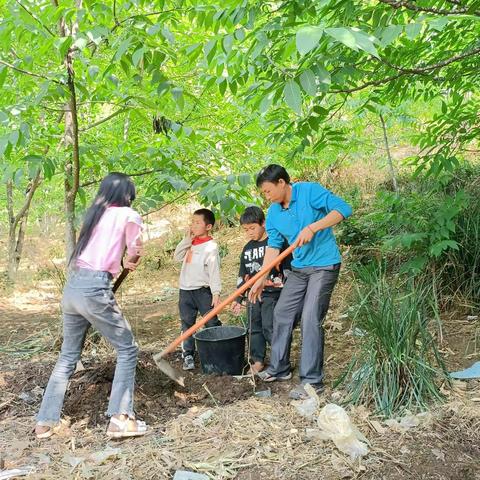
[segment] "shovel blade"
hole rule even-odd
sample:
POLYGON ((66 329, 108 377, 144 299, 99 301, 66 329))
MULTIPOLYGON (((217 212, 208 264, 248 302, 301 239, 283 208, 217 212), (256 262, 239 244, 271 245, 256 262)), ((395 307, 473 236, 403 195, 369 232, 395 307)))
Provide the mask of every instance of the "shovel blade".
POLYGON ((157 354, 153 356, 153 360, 154 360, 157 367, 165 374, 170 378, 181 386, 185 388, 185 378, 182 372, 175 368, 171 366, 169 362, 168 362, 161 356, 157 354))

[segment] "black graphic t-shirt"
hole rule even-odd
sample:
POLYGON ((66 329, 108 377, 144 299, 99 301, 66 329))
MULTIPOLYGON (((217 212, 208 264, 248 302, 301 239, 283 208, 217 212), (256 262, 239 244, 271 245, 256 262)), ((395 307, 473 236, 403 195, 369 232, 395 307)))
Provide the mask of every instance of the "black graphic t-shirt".
MULTIPOLYGON (((268 238, 259 241, 251 240, 245 245, 240 256, 240 265, 237 283, 237 289, 241 286, 250 278, 260 271, 262 268, 268 242, 268 238)), ((272 270, 267 278, 265 286, 264 293, 279 294, 283 285, 285 277, 284 270, 291 270, 291 263, 292 257, 291 255, 282 261, 280 265, 272 270)), ((236 298, 238 303, 242 302, 244 296, 236 298)), ((282 251, 289 245, 285 244, 282 251)))

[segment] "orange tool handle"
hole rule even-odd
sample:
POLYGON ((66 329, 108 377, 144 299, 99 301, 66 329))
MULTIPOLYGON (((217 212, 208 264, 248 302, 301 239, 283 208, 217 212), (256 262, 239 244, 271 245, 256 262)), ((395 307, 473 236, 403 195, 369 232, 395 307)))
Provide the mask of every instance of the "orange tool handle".
POLYGON ((264 267, 243 285, 236 290, 228 297, 217 306, 211 310, 196 323, 169 344, 158 356, 160 358, 170 353, 182 342, 193 334, 219 313, 240 295, 250 288, 258 279, 267 274, 284 259, 293 252, 296 246, 295 244, 291 245, 270 263, 264 267))

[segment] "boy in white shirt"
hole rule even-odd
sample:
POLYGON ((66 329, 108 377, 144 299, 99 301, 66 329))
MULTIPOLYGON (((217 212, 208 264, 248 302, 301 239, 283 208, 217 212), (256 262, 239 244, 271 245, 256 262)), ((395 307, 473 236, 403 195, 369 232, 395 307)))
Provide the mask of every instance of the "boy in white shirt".
MULTIPOLYGON (((198 312, 203 316, 213 307, 218 306, 221 290, 220 261, 218 245, 209 234, 215 223, 215 217, 212 211, 202 208, 194 212, 190 227, 185 238, 177 245, 174 255, 174 259, 182 263, 179 284, 180 291, 179 296, 179 307, 181 322, 182 333, 195 324, 198 312)), ((192 370, 195 366, 194 362, 195 344, 193 337, 189 337, 182 344, 183 370, 192 370)), ((209 327, 222 325, 216 316, 205 325, 209 327)))

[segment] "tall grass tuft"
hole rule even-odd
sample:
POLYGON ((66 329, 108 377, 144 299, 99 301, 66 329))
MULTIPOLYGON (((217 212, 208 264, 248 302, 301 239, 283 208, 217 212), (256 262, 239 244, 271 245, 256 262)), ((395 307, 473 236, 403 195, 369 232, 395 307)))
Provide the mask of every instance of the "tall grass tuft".
POLYGON ((415 283, 412 278, 393 285, 393 280, 387 281, 384 267, 377 264, 359 267, 354 271, 357 277, 357 307, 354 319, 354 330, 358 335, 358 350, 342 380, 346 383, 349 393, 349 400, 356 404, 360 403, 373 405, 378 413, 385 416, 391 416, 406 409, 416 410, 425 408, 428 403, 442 398, 439 388, 439 381, 446 371, 437 347, 433 332, 439 325, 434 293, 429 285, 415 283))
POLYGON ((462 213, 457 220, 455 239, 459 245, 459 250, 449 252, 447 260, 441 267, 442 273, 439 279, 441 282, 439 286, 441 295, 450 300, 454 305, 459 303, 463 306, 469 308, 472 312, 476 312, 480 307, 480 202, 477 201, 467 210, 462 213))

